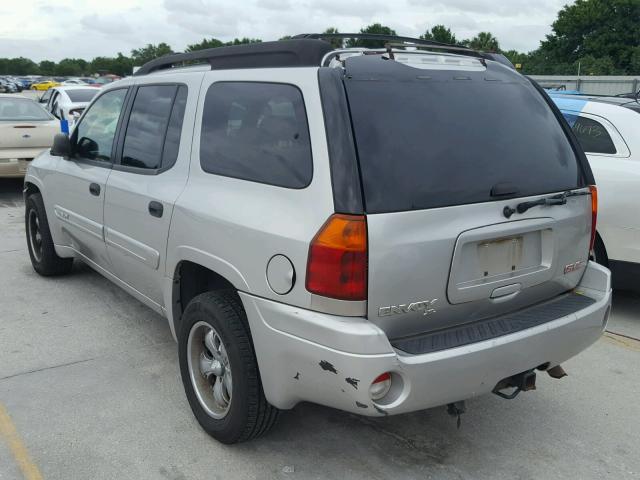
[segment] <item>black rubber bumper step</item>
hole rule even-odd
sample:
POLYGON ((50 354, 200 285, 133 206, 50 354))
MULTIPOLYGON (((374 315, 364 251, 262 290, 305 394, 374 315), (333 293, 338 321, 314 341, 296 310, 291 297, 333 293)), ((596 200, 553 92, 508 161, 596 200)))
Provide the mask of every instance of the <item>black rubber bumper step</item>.
POLYGON ((412 355, 430 353, 488 340, 537 326, 584 309, 596 301, 586 296, 571 293, 559 297, 551 301, 540 304, 509 314, 415 336, 392 340, 391 345, 396 349, 412 355))

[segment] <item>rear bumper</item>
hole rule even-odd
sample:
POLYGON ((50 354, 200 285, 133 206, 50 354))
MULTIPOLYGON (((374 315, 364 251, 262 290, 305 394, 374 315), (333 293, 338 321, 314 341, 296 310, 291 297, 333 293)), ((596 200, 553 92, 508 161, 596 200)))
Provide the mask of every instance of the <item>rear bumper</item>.
POLYGON ((25 160, 17 159, 0 159, 0 178, 24 177, 26 173, 28 166, 30 162, 25 160))
POLYGON ((410 355, 394 350, 383 331, 365 319, 331 316, 281 304, 246 294, 241 295, 249 320, 266 397, 276 407, 287 409, 302 401, 308 401, 363 415, 376 416, 409 412, 433 407, 489 393, 500 380, 546 363, 555 366, 574 356, 595 342, 603 332, 610 309, 611 297, 610 271, 590 261, 576 292, 591 298, 595 301, 585 308, 526 330, 463 346, 420 355, 410 355), (377 376, 387 371, 395 373, 390 398, 376 404, 369 398, 368 387, 377 376))
POLYGON ((46 149, 48 147, 38 147, 34 148, 6 149, 0 150, 0 178, 15 177, 24 177, 27 169, 31 161, 46 149))

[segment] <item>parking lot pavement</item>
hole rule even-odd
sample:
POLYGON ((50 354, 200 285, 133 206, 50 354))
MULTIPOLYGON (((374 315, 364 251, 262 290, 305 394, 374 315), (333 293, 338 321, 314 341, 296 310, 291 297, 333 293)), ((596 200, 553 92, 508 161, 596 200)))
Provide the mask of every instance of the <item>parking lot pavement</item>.
MULTIPOLYGON (((86 267, 77 263, 71 275, 55 279, 40 278, 31 269, 24 240, 21 182, 0 180, 0 402, 15 427, 17 442, 29 456, 30 463, 46 479, 245 479, 296 478, 393 479, 415 478, 464 479, 563 479, 640 478, 640 342, 627 337, 640 338, 640 296, 616 292, 610 328, 628 336, 606 335, 590 349, 563 365, 570 376, 558 381, 539 374, 538 389, 509 402, 490 395, 468 401, 460 430, 442 408, 382 419, 369 419, 306 403, 284 413, 270 435, 247 444, 223 446, 204 434, 193 418, 182 389, 177 360, 177 350, 165 320, 86 267)), ((3 431, 0 418, 0 480, 20 479, 23 471, 3 431)))

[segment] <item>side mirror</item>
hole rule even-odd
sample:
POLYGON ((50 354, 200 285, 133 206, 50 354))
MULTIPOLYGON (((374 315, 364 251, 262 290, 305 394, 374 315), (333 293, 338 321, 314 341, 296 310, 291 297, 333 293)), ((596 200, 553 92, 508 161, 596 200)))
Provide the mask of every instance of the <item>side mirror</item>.
POLYGON ((61 133, 57 133, 54 138, 52 147, 49 153, 54 156, 60 156, 66 158, 70 157, 71 153, 71 143, 69 138, 67 134, 61 133))

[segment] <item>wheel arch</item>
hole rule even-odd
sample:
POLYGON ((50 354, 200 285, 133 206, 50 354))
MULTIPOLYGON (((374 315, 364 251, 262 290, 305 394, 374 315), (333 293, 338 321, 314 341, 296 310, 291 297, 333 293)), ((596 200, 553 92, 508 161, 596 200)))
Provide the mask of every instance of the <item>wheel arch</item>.
POLYGON ((204 292, 220 290, 247 290, 248 286, 244 278, 234 269, 229 269, 230 265, 226 262, 206 261, 200 261, 186 258, 177 262, 173 270, 169 303, 171 328, 175 338, 177 339, 183 312, 190 301, 196 296, 204 292))
POLYGON ((607 247, 603 238, 600 231, 596 230, 596 235, 594 245, 594 249, 600 247, 602 248, 604 255, 603 259, 597 259, 598 263, 606 267, 610 266, 609 265, 609 254, 607 250, 607 247), (604 263, 600 263, 603 261, 604 260, 604 263))
POLYGON ((25 181, 24 185, 23 194, 25 199, 29 196, 33 194, 38 193, 42 195, 42 191, 39 185, 36 184, 32 179, 28 178, 25 181))

